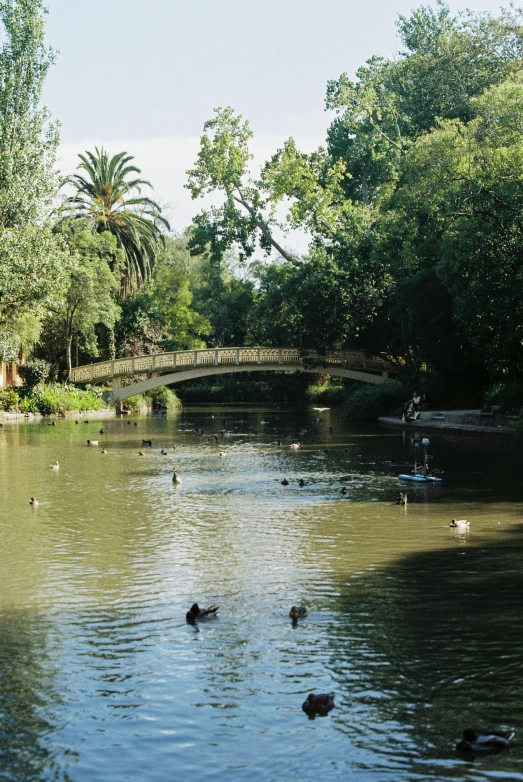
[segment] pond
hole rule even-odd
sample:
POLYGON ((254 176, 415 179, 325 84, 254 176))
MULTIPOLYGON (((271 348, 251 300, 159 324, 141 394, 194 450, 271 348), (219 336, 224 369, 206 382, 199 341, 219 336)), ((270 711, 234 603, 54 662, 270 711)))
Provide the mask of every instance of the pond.
POLYGON ((401 486, 396 476, 415 458, 414 432, 352 424, 340 410, 208 407, 189 409, 162 418, 141 417, 3 426, 0 430, 0 780, 145 781, 149 782, 223 780, 254 782, 349 779, 364 782, 444 780, 523 780, 523 490, 523 453, 511 439, 430 433, 432 462, 446 471, 442 486, 407 486, 408 506, 394 505, 401 486), (454 753, 455 742, 466 727, 516 731, 516 740, 508 753, 469 762, 454 753), (310 720, 300 706, 310 692, 335 694, 335 709, 327 716, 310 720), (194 602, 220 605, 218 619, 191 626, 184 616, 194 602), (309 615, 294 627, 288 615, 292 604, 308 605, 309 615), (448 528, 452 517, 471 521, 468 532, 448 528), (173 487, 172 469, 178 469, 182 483, 173 487), (99 439, 99 447, 87 447, 86 439, 99 439))

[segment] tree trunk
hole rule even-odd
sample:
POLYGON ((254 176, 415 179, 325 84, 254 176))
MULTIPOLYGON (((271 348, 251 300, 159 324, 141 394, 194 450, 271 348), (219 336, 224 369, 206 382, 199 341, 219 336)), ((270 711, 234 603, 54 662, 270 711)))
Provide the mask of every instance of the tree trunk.
POLYGON ((67 339, 66 348, 67 377, 69 379, 72 369, 72 348, 73 336, 72 332, 70 332, 67 339))

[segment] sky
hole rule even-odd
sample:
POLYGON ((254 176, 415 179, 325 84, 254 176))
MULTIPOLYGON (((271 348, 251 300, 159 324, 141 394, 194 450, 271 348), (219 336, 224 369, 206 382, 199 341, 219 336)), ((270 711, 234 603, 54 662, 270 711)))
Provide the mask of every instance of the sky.
MULTIPOLYGON (((64 173, 72 173, 78 162, 77 154, 98 145, 106 147, 111 154, 126 150, 155 188, 154 197, 167 208, 173 230, 181 232, 206 202, 192 202, 185 185, 185 172, 195 161, 203 126, 216 107, 229 105, 249 121, 254 132, 252 150, 258 165, 268 158, 291 135, 303 151, 310 151, 322 143, 330 119, 323 106, 327 81, 347 72, 350 77, 371 55, 395 56, 399 49, 395 24, 399 14, 407 14, 421 4, 435 6, 435 0, 254 0, 89 0, 48 0, 47 41, 59 53, 45 84, 44 101, 61 125, 60 167, 64 173)), ((500 0, 451 1, 451 9, 498 12, 500 0)), ((288 241, 300 244, 303 240, 296 236, 288 241)))

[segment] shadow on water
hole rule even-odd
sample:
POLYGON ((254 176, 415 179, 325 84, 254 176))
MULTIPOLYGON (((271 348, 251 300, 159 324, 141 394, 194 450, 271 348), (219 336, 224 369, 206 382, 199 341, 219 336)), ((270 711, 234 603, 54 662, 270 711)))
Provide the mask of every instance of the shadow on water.
POLYGON ((0 618, 0 780, 8 780, 30 782, 44 778, 67 782, 71 779, 63 769, 64 755, 71 754, 66 749, 53 745, 55 740, 53 736, 57 728, 53 721, 53 712, 62 704, 54 684, 55 675, 49 641, 50 628, 47 622, 31 612, 3 612, 0 618))
POLYGON ((368 750, 373 744, 390 759, 411 757, 411 768, 420 774, 419 778, 455 778, 458 771, 467 779, 492 778, 493 768, 507 779, 523 779, 523 705, 521 697, 523 679, 523 523, 479 543, 468 543, 466 536, 457 536, 456 545, 442 550, 410 554, 389 565, 343 583, 337 605, 342 616, 331 629, 332 669, 342 698, 347 705, 352 719, 340 728, 368 750), (455 755, 452 747, 465 728, 516 730, 516 742, 508 754, 479 760, 472 769, 455 755), (353 728, 359 712, 364 715, 367 731, 353 728))

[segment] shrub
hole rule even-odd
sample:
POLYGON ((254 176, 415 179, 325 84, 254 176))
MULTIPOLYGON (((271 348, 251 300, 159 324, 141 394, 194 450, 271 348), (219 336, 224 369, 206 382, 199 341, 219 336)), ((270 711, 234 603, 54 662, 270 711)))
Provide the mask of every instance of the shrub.
POLYGON ((327 402, 332 404, 345 402, 347 397, 347 393, 345 389, 342 385, 332 385, 328 383, 324 384, 311 384, 306 390, 305 395, 307 400, 311 402, 327 402))
POLYGON ((97 389, 81 390, 74 386, 51 384, 53 385, 37 386, 31 389, 23 397, 20 403, 20 409, 25 412, 39 413, 43 415, 62 414, 69 412, 80 412, 103 409, 104 405, 102 398, 102 392, 97 389))
POLYGON ((519 408, 523 406, 523 379, 517 379, 501 384, 495 385, 488 389, 485 395, 485 405, 499 405, 502 412, 519 408))
POLYGON ((174 391, 164 386, 162 386, 147 392, 147 397, 152 400, 152 405, 154 409, 163 409, 168 410, 177 409, 181 406, 180 401, 174 391))
POLYGON ((350 418, 362 420, 375 420, 380 416, 391 412, 403 404, 409 397, 409 391, 401 384, 395 381, 389 381, 381 385, 366 385, 353 392, 349 398, 347 404, 347 411, 350 418))
POLYGON ((137 394, 127 398, 122 401, 122 405, 124 409, 128 409, 132 412, 139 412, 142 410, 146 410, 151 408, 152 403, 150 398, 148 398, 141 394, 137 394))
POLYGON ((13 388, 9 387, 0 388, 0 410, 7 411, 15 410, 18 408, 19 398, 17 392, 13 388))
POLYGON ((51 367, 50 363, 42 359, 34 359, 18 367, 18 373, 28 387, 34 387, 46 382, 49 377, 51 367))

